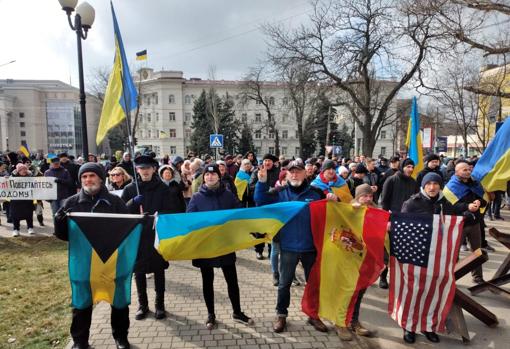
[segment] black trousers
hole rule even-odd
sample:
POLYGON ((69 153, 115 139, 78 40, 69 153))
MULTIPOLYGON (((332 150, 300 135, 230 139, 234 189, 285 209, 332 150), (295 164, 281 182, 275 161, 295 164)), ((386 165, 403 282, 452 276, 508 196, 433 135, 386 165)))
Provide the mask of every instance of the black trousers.
MULTIPOLYGON (((240 299, 240 293, 238 283, 236 268, 235 264, 232 265, 221 267, 227 284, 228 291, 228 295, 232 305, 233 311, 236 315, 241 312, 240 299)), ((207 309, 209 314, 215 314, 214 297, 214 267, 200 267, 203 284, 203 294, 207 309)))
MULTIPOLYGON (((20 230, 20 224, 21 220, 25 220, 26 219, 22 219, 12 218, 14 231, 15 230, 20 230)), ((33 216, 31 216, 26 218, 27 226, 28 229, 33 228, 33 216)))
MULTIPOLYGON (((255 251, 258 253, 263 253, 265 245, 265 243, 263 243, 255 245, 255 251)), ((270 257, 271 253, 271 244, 268 243, 268 254, 270 257)))
MULTIPOLYGON (((138 295, 139 305, 147 307, 148 306, 147 289, 147 282, 145 273, 135 273, 135 281, 138 295)), ((162 269, 154 272, 154 279, 156 295, 156 302, 163 302, 162 298, 164 294, 165 290, 165 271, 166 270, 162 269)))
MULTIPOLYGON (((72 320, 70 332, 74 342, 84 345, 88 343, 93 307, 91 306, 85 309, 79 309, 73 308, 72 313, 72 320)), ((129 307, 118 309, 112 306, 111 309, 111 323, 113 338, 118 339, 127 338, 130 323, 129 318, 129 307)))
POLYGON ((356 302, 354 308, 352 316, 351 323, 352 324, 359 322, 359 315, 361 303, 364 295, 366 291, 366 289, 363 289, 359 291, 356 302))

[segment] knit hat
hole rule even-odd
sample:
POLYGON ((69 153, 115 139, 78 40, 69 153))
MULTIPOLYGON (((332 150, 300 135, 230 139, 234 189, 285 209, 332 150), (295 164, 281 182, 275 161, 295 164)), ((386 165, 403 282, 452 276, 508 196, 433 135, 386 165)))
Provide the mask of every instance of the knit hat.
POLYGON ((218 166, 214 164, 210 164, 210 165, 205 166, 203 174, 205 176, 206 173, 216 173, 220 179, 221 177, 221 173, 218 166))
POLYGON ((92 162, 88 162, 79 167, 78 178, 81 179, 81 177, 84 173, 91 172, 95 173, 97 176, 101 178, 104 183, 105 179, 105 172, 103 168, 100 164, 92 162))
POLYGON ((364 183, 356 187, 355 192, 355 200, 358 200, 361 196, 366 195, 373 194, 372 188, 368 184, 364 183))
POLYGON ((182 157, 180 156, 177 156, 173 157, 172 161, 172 165, 176 166, 180 163, 183 163, 184 161, 182 157))
POLYGON ((270 160, 274 162, 277 162, 279 159, 275 156, 271 154, 270 155, 269 153, 264 155, 263 160, 269 159, 270 160))
POLYGON ((415 166, 415 164, 413 160, 409 158, 407 158, 402 161, 401 166, 402 169, 409 165, 415 166))
POLYGON ((339 175, 342 175, 344 173, 349 173, 350 171, 344 166, 340 166, 337 171, 339 175))
POLYGON ((356 166, 355 173, 359 174, 364 173, 368 173, 368 171, 366 167, 362 164, 361 163, 356 166))
POLYGON ((424 188, 427 183, 430 182, 435 182, 439 184, 441 186, 443 185, 443 181, 442 177, 438 174, 434 172, 428 172, 423 178, 421 182, 421 187, 424 188))
POLYGON ((336 165, 334 161, 329 159, 326 159, 323 163, 321 168, 321 172, 322 172, 329 169, 335 169, 336 167, 336 165))
POLYGON ((433 154, 427 154, 429 155, 425 156, 424 161, 427 162, 434 160, 440 160, 440 159, 439 155, 435 154, 431 153, 433 154))

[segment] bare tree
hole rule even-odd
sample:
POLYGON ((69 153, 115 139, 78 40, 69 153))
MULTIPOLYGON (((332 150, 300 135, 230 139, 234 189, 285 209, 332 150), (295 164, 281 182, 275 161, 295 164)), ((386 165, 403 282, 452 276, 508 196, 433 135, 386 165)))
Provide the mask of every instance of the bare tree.
POLYGON ((288 30, 279 25, 269 25, 264 28, 271 41, 270 55, 273 61, 295 62, 308 65, 318 78, 332 82, 342 93, 343 102, 349 109, 363 136, 363 154, 372 155, 378 134, 388 118, 388 111, 398 92, 413 77, 424 60, 427 52, 432 46, 431 41, 436 36, 432 13, 422 14, 411 10, 408 1, 377 0, 313 0, 313 13, 310 17, 310 25, 304 25, 294 30, 288 30), (386 75, 395 83, 383 93, 379 93, 375 96, 374 91, 380 84, 377 80, 386 75))
POLYGON ((267 129, 270 133, 274 135, 274 141, 275 155, 279 156, 280 152, 279 131, 276 125, 275 114, 273 110, 274 104, 272 99, 266 95, 265 87, 269 83, 263 78, 266 77, 266 69, 261 63, 259 66, 251 68, 244 80, 244 84, 241 95, 241 103, 245 104, 251 101, 253 101, 263 106, 266 113, 266 119, 263 128, 267 129))

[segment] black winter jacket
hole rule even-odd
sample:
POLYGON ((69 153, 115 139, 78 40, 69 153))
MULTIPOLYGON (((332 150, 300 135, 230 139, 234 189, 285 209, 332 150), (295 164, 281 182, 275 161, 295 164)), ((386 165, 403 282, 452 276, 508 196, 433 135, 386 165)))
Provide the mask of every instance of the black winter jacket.
POLYGON ((428 197, 422 190, 420 192, 411 196, 408 200, 404 202, 401 212, 405 212, 423 214, 433 214, 456 215, 462 215, 462 212, 457 211, 451 203, 440 193, 437 197, 433 198, 428 197))
POLYGON ((383 186, 383 190, 381 196, 382 209, 393 212, 401 212, 402 206, 404 202, 417 192, 416 181, 411 177, 406 176, 400 171, 394 175, 388 178, 385 182, 383 186))
POLYGON ((443 180, 443 185, 441 185, 441 188, 443 188, 445 183, 444 178, 443 172, 441 171, 439 167, 434 169, 430 169, 429 167, 425 167, 422 171, 420 171, 416 179, 417 190, 419 191, 421 186, 421 183, 425 175, 431 172, 438 174, 443 180))

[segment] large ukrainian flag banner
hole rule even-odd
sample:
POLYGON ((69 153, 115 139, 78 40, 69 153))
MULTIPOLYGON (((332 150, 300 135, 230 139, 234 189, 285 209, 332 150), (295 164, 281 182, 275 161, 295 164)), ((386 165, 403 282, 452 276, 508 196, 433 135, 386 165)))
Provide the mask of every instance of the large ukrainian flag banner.
POLYGON ((244 171, 243 170, 239 170, 236 175, 236 177, 234 183, 236 187, 238 198, 241 202, 247 187, 250 179, 250 175, 244 171))
POLYGON ((252 208, 248 208, 212 211, 177 214, 166 214, 157 216, 156 229, 157 236, 156 247, 165 260, 185 260, 203 258, 212 258, 254 246, 264 242, 270 242, 280 229, 306 206, 306 202, 293 201, 252 208))
POLYGON ((472 173, 472 177, 479 181, 483 187, 487 192, 500 191, 507 191, 507 183, 510 179, 510 118, 507 118, 494 137, 478 161, 472 173))
POLYGON ((350 322, 359 291, 369 287, 378 277, 384 266, 384 244, 389 213, 379 209, 362 207, 356 208, 349 204, 322 200, 310 203, 311 223, 314 241, 317 252, 317 257, 307 282, 302 300, 302 309, 309 316, 313 318, 320 317, 331 321, 340 326, 347 326, 350 322))
POLYGON ((103 141, 109 130, 113 128, 126 118, 127 114, 132 110, 137 107, 137 92, 130 73, 117 20, 112 2, 111 2, 111 8, 113 20, 115 41, 115 52, 114 65, 111 73, 109 77, 108 85, 106 91, 101 115, 96 138, 96 143, 99 144, 103 141))
POLYGON ((412 177, 416 178, 419 172, 423 170, 424 166, 423 158, 422 137, 420 131, 420 125, 417 102, 414 96, 412 102, 412 107, 409 121, 406 139, 406 145, 408 148, 408 157, 414 161, 415 165, 412 177))
POLYGON ((68 265, 72 291, 72 304, 74 308, 83 309, 104 300, 116 308, 123 308, 129 305, 131 301, 131 283, 133 270, 137 255, 142 228, 144 222, 142 216, 136 215, 123 215, 90 213, 72 213, 68 219, 69 235, 69 255, 68 265))

